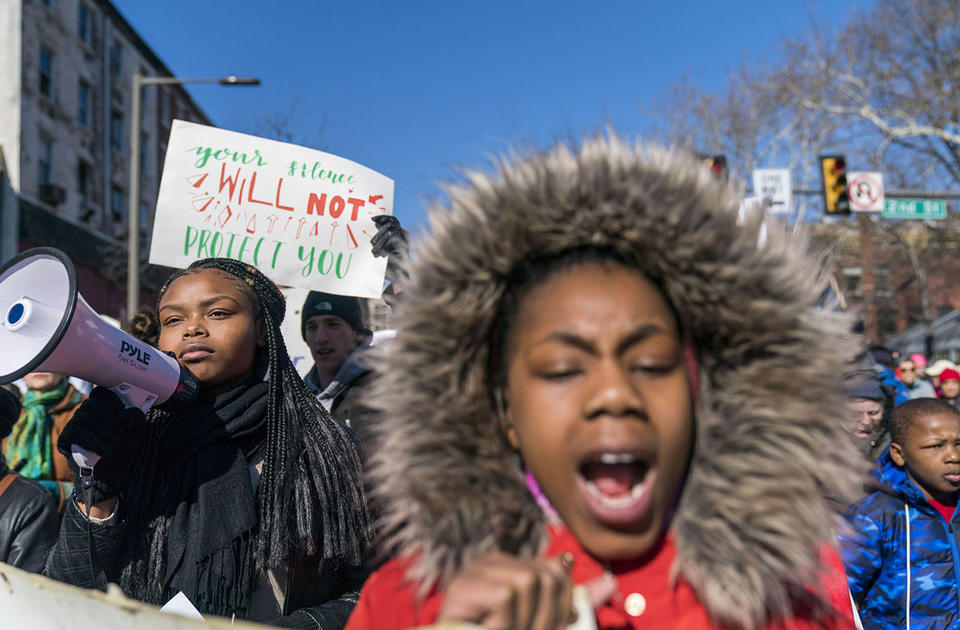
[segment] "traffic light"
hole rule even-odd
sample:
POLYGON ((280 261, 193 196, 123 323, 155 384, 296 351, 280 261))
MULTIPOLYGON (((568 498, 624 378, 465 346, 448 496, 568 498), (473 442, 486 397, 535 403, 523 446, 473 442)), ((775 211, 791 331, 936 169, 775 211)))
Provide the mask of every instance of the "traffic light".
POLYGON ((715 155, 711 156, 701 154, 700 158, 703 162, 711 171, 714 175, 720 178, 725 178, 727 175, 727 161, 725 155, 715 155))
POLYGON ((821 169, 823 180, 823 188, 826 212, 830 214, 847 214, 851 212, 846 174, 845 158, 841 155, 832 155, 828 156, 820 156, 821 169))

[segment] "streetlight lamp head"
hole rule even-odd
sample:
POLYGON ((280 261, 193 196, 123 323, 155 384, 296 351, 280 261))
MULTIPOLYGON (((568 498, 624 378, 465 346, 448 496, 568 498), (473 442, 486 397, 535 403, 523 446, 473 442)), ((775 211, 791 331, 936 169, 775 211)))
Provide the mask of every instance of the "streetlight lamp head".
POLYGON ((260 85, 260 79, 253 77, 239 77, 235 75, 230 75, 220 79, 219 82, 224 85, 254 85, 252 86, 260 85))

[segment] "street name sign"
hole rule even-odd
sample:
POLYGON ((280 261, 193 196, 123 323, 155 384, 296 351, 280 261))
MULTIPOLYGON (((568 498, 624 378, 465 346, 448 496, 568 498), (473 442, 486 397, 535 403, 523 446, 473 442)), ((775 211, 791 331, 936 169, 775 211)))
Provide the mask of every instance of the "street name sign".
POLYGON ((940 199, 903 199, 886 199, 884 208, 881 217, 892 219, 931 219, 940 220, 946 218, 947 201, 940 199))

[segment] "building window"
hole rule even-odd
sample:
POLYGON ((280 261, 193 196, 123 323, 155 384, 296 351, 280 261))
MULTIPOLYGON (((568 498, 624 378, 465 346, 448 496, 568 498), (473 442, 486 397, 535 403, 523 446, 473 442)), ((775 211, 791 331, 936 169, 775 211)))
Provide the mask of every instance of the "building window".
POLYGON ((149 252, 149 246, 151 233, 150 226, 150 218, 149 207, 146 202, 141 201, 139 208, 140 252, 149 252))
POLYGON ((38 184, 41 185, 53 183, 53 141, 49 139, 41 137, 40 142, 40 152, 38 160, 38 184))
POLYGON ((54 7, 54 0, 40 0, 41 4, 48 8, 52 10, 54 7))
POLYGON ((149 204, 142 200, 139 205, 139 227, 141 234, 141 244, 143 247, 145 238, 149 232, 150 224, 150 219, 149 204))
POLYGON ((111 142, 111 146, 114 151, 121 152, 123 148, 123 115, 121 112, 114 110, 111 115, 111 129, 110 134, 111 142))
POLYGON ((91 120, 90 111, 90 97, 91 95, 90 86, 86 81, 80 80, 78 84, 78 121, 82 126, 90 127, 91 120))
POLYGON ((124 190, 118 186, 113 186, 111 190, 111 214, 113 221, 118 223, 121 222, 124 216, 124 205, 125 207, 124 190))
POLYGON ((850 296, 863 297, 862 276, 862 269, 859 267, 847 267, 842 270, 843 280, 844 280, 842 288, 845 296, 850 296))
POLYGON ((875 297, 889 300, 893 298, 892 284, 890 270, 887 268, 877 267, 874 272, 875 297))
POLYGON ((149 141, 149 135, 145 132, 141 132, 140 139, 140 169, 141 173, 147 173, 149 161, 148 159, 149 141))
POLYGON ((53 99, 54 91, 54 82, 53 78, 54 66, 54 54, 50 49, 45 46, 41 46, 40 51, 40 59, 39 82, 40 92, 48 98, 53 99))
POLYGON ((118 40, 114 40, 110 50, 110 69, 111 75, 118 77, 122 74, 122 53, 123 53, 121 44, 118 40))
POLYGON ((169 94, 161 86, 157 86, 158 92, 157 98, 158 98, 159 113, 160 121, 163 126, 169 126, 170 114, 169 94))
POLYGON ((77 170, 77 187, 80 198, 82 202, 89 202, 91 190, 91 165, 86 161, 81 159, 78 163, 77 170))
POLYGON ((77 33, 80 40, 89 46, 92 46, 92 23, 90 9, 81 1, 78 5, 78 29, 77 33))

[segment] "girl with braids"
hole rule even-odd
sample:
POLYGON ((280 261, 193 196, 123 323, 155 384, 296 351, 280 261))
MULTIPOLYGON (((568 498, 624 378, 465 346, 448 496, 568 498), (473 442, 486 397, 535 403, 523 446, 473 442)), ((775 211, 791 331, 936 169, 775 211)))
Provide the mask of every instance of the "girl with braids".
POLYGON ((57 447, 68 454, 73 443, 101 455, 93 471, 92 497, 76 491, 63 521, 62 535, 47 561, 47 575, 83 587, 105 588, 108 582, 117 582, 129 597, 160 605, 182 590, 202 613, 251 619, 286 627, 340 629, 353 607, 364 578, 363 553, 369 527, 359 476, 360 460, 357 442, 350 430, 324 412, 292 367, 279 328, 284 312, 284 299, 275 285, 255 268, 231 259, 205 259, 174 275, 160 291, 158 310, 161 328, 158 346, 188 368, 201 383, 199 399, 180 410, 152 409, 145 417, 136 410, 127 410, 112 392, 98 387, 65 429, 57 447))

